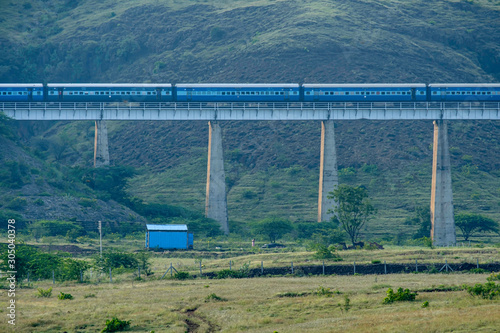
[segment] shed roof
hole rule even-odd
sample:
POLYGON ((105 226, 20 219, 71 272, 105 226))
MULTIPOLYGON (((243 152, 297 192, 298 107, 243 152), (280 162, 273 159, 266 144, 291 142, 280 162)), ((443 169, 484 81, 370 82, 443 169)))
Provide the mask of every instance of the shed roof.
POLYGON ((160 225, 146 224, 146 227, 148 231, 188 231, 187 225, 183 224, 183 225, 178 224, 160 225))

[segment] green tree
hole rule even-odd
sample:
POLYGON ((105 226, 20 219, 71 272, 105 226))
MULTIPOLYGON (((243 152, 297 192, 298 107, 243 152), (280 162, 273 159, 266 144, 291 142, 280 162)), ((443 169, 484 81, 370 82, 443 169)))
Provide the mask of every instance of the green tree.
POLYGON ((284 235, 292 231, 293 229, 291 222, 285 219, 276 217, 272 217, 259 221, 253 228, 256 234, 264 235, 268 237, 272 243, 275 243, 277 239, 281 238, 284 235))
POLYGON ((419 239, 425 237, 430 237, 431 230, 430 207, 428 206, 416 206, 415 211, 413 216, 407 218, 404 223, 407 225, 418 225, 419 229, 415 233, 413 236, 413 239, 419 239))
POLYGON ((462 232, 465 241, 468 241, 470 237, 474 234, 478 232, 492 232, 499 233, 499 226, 497 222, 491 219, 478 214, 466 213, 455 215, 455 224, 462 232))
POLYGON ((357 241, 361 229, 369 219, 371 215, 375 213, 376 209, 372 205, 369 200, 366 188, 359 186, 355 187, 347 185, 338 185, 328 196, 329 199, 334 199, 337 205, 334 209, 328 211, 336 214, 332 217, 332 221, 338 221, 343 229, 349 236, 353 244, 357 241))

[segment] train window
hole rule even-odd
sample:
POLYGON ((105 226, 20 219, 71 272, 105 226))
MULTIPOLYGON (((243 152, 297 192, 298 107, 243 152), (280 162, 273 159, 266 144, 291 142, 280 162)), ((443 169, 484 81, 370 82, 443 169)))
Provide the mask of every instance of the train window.
POLYGON ((385 95, 385 92, 381 92, 382 95, 385 95))
POLYGON ((310 94, 309 90, 307 93, 306 91, 306 95, 310 95, 310 94))
POLYGON ((222 92, 222 95, 225 95, 225 92, 222 92))
POLYGON ((128 95, 130 95, 130 92, 128 91, 125 93, 128 95))

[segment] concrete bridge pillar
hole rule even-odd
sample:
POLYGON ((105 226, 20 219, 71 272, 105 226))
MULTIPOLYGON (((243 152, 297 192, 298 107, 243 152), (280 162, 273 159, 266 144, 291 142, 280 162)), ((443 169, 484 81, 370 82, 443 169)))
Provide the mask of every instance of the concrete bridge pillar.
POLYGON ((206 207, 205 211, 206 217, 211 218, 219 222, 221 230, 227 235, 229 234, 226 193, 222 141, 222 131, 219 124, 214 121, 209 121, 209 141, 208 154, 207 175, 206 198, 206 207))
POLYGON ((99 121, 95 121, 95 135, 94 158, 94 167, 99 167, 111 164, 110 163, 108 144, 108 138, 106 122, 107 121, 101 120, 99 121))
POLYGON ((430 212, 431 218, 431 238, 434 246, 452 246, 456 244, 456 238, 454 216, 452 186, 447 123, 443 120, 436 120, 434 123, 433 163, 432 170, 432 179, 431 202, 430 212))
POLYGON ((334 186, 338 186, 338 178, 337 161, 335 140, 334 131, 334 124, 333 120, 328 120, 326 121, 322 121, 321 142, 320 168, 319 187, 318 210, 318 222, 325 221, 329 221, 334 214, 327 211, 330 209, 334 210, 335 201, 328 198, 328 193, 334 190, 334 186))

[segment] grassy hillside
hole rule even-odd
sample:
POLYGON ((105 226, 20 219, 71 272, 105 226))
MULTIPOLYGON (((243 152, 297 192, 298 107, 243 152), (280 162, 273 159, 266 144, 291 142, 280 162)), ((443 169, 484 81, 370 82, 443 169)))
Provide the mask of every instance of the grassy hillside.
MULTIPOLYGON (((14 2, 0 0, 0 43, 3 51, 0 82, 349 82, 494 82, 500 80, 500 2, 493 0, 398 1, 394 0, 284 1, 201 1, 160 0, 122 1, 78 1, 54 0, 14 2)), ((315 122, 223 122, 229 213, 232 221, 249 222, 274 214, 287 217, 295 221, 316 219, 319 164, 320 124, 315 122)), ((428 205, 430 197, 432 122, 394 122, 344 121, 336 123, 336 136, 341 182, 366 185, 379 213, 366 231, 369 236, 396 235, 413 227, 401 225, 417 205, 428 205)), ((109 122, 111 160, 115 163, 142 168, 143 172, 132 180, 129 193, 149 201, 182 205, 202 211, 204 205, 208 132, 206 122, 109 122)), ((500 172, 499 123, 491 121, 456 122, 449 124, 455 206, 457 211, 473 211, 500 220, 500 172)), ((46 151, 45 159, 66 166, 91 166, 94 135, 92 122, 47 124, 20 123, 21 142, 34 151, 40 150, 40 142, 66 140, 72 144, 62 154, 46 151)), ((5 160, 18 159, 21 152, 5 151, 5 160)))

